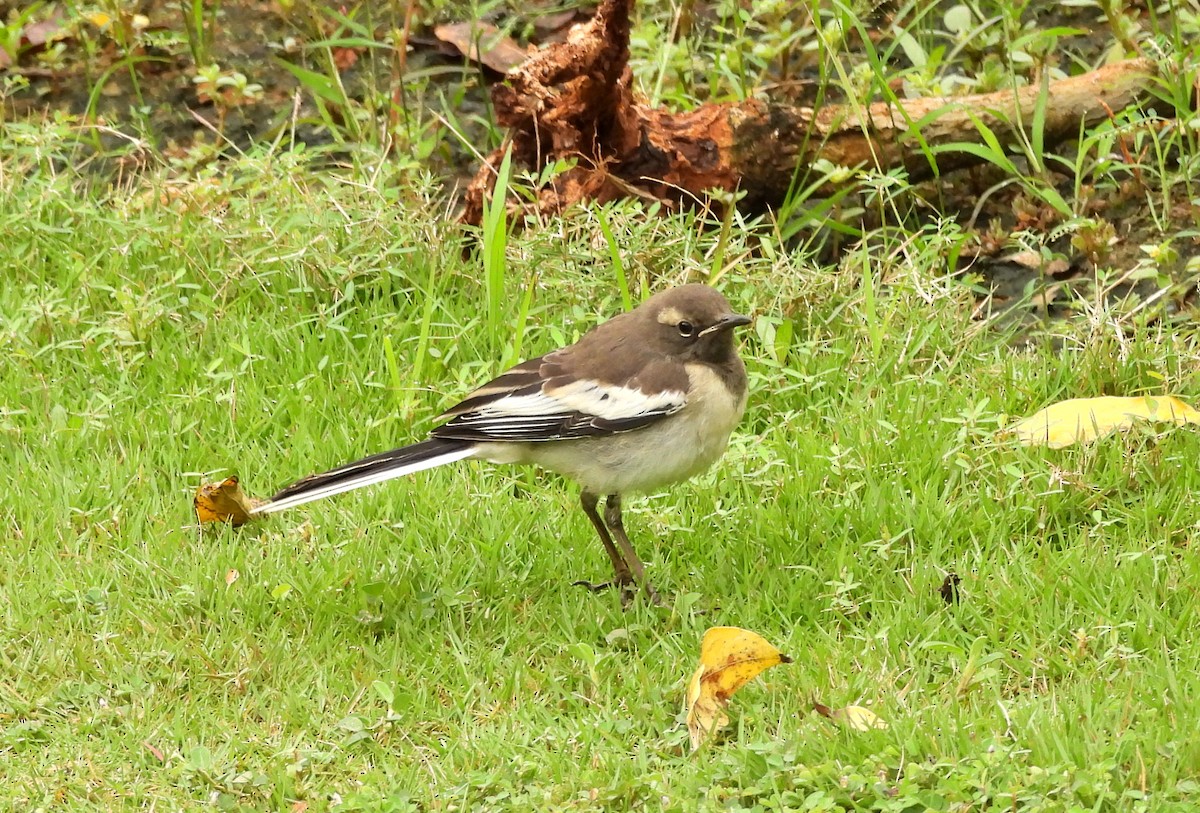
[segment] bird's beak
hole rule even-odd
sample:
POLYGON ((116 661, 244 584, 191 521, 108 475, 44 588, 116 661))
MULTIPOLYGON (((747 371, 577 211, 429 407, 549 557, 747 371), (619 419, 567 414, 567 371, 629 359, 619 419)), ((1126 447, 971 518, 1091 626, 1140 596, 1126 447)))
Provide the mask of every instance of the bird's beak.
POLYGON ((703 337, 712 334, 724 331, 735 327, 747 325, 752 321, 750 317, 743 315, 730 313, 723 316, 714 324, 699 333, 699 337, 703 337))

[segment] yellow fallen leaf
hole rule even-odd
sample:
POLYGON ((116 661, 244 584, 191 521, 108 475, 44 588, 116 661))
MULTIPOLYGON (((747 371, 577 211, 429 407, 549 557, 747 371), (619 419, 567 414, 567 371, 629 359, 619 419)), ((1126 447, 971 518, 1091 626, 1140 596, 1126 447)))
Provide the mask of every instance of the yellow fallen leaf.
POLYGON ((1167 422, 1177 424, 1200 423, 1200 412, 1175 396, 1150 396, 1128 397, 1105 396, 1096 398, 1072 399, 1054 404, 1004 430, 1015 435, 1023 445, 1047 445, 1053 448, 1060 448, 1079 442, 1089 442, 1114 431, 1127 429, 1140 421, 1167 422))
POLYGON ((888 729, 888 723, 870 710, 861 706, 851 705, 838 709, 832 709, 819 703, 813 703, 814 709, 820 714, 846 727, 859 731, 868 731, 874 729, 888 729))
POLYGON ((724 711, 731 696, 746 683, 768 668, 781 663, 790 663, 792 659, 782 653, 757 633, 734 627, 713 627, 706 632, 701 643, 700 665, 689 680, 686 702, 687 722, 693 750, 698 749, 707 737, 728 723, 729 719, 724 711))
POLYGON ((851 705, 838 710, 833 713, 833 719, 856 731, 866 731, 874 729, 888 729, 888 723, 866 707, 851 705))
POLYGON ((194 509, 200 523, 227 522, 235 526, 243 525, 252 518, 252 512, 256 501, 250 499, 242 492, 237 476, 232 476, 222 482, 205 484, 198 489, 194 498, 194 509))

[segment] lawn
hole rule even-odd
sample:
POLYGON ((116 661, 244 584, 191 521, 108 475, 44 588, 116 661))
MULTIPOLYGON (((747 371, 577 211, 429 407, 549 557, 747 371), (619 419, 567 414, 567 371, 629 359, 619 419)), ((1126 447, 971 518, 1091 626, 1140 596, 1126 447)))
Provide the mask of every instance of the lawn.
POLYGON ((1094 176, 1153 213, 1139 228, 1181 261, 1152 279, 1159 301, 1096 295, 1128 268, 1099 268, 1066 319, 988 317, 978 273, 946 273, 969 235, 953 217, 930 217, 918 191, 893 187, 871 201, 882 222, 838 242, 816 229, 785 240, 769 217, 649 213, 641 202, 587 208, 513 232, 495 273, 485 276, 477 240, 452 221, 446 190, 414 161, 348 161, 336 172, 277 142, 216 163, 165 167, 102 183, 79 169, 74 123, 49 119, 0 125, 0 464, 7 473, 0 499, 0 808, 19 810, 1032 810, 1192 810, 1200 801, 1200 564, 1190 549, 1200 534, 1200 431, 1146 427, 1061 451, 1023 447, 997 431, 1015 418, 1076 395, 1200 394, 1200 357, 1192 324, 1195 226, 1161 204, 1191 200, 1194 132, 1181 134, 1137 191, 1117 161, 1094 176), (604 579, 610 566, 568 483, 544 472, 464 463, 333 498, 242 527, 196 526, 191 499, 199 484, 235 473, 254 497, 312 472, 423 437, 440 411, 512 363, 563 344, 656 289, 707 280, 756 321, 741 336, 752 391, 747 412, 720 464, 686 484, 627 502, 626 526, 667 606, 580 590, 572 581, 604 579), (705 629, 720 624, 754 629, 790 656, 733 697, 730 726, 693 754, 681 705, 705 629), (889 727, 857 732, 814 713, 813 705, 868 707, 889 727), (939 591, 950 572, 962 577, 957 602, 939 591))

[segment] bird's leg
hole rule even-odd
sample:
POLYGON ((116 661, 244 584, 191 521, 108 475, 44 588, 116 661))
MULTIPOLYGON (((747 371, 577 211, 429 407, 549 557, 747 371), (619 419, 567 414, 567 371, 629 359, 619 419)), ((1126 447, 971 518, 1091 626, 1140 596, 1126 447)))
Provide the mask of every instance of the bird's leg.
POLYGON ((615 577, 612 581, 597 584, 582 580, 574 582, 575 585, 584 586, 593 591, 598 591, 615 586, 624 588, 634 581, 628 564, 613 542, 612 538, 597 510, 599 496, 584 490, 581 494, 581 505, 598 534, 614 568, 615 577))
POLYGON ((606 499, 604 519, 622 554, 627 567, 632 570, 634 576, 652 603, 660 605, 662 601, 655 590, 646 577, 644 565, 637 555, 624 530, 621 509, 621 501, 619 493, 609 494, 606 499))

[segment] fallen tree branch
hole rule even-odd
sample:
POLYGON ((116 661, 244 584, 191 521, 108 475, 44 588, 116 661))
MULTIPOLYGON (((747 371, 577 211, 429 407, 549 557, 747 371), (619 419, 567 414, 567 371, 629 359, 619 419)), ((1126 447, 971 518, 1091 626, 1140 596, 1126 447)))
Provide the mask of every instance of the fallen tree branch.
MULTIPOLYGON (((604 0, 592 21, 574 31, 566 42, 544 49, 508 73, 507 83, 492 88, 498 122, 509 129, 506 147, 491 153, 467 189, 462 221, 478 225, 503 152, 511 145, 515 165, 535 171, 556 160, 573 159, 577 162, 540 191, 536 207, 549 214, 586 199, 605 201, 635 194, 673 203, 703 202, 709 189, 744 192, 742 205, 755 210, 782 203, 794 179, 820 158, 843 167, 872 167, 885 172, 902 166, 915 181, 985 160, 968 151, 941 151, 934 166, 919 145, 918 135, 931 148, 981 141, 979 123, 1000 134, 1033 121, 1042 89, 1036 86, 979 95, 879 102, 863 108, 852 104, 828 105, 818 110, 755 100, 729 104, 705 104, 689 112, 675 113, 646 105, 633 97, 628 66, 629 14, 633 0, 604 0)), ((1134 58, 1083 75, 1049 83, 1044 104, 1043 142, 1045 150, 1077 137, 1081 123, 1091 125, 1117 111, 1146 99, 1156 70, 1151 60, 1134 58)))

